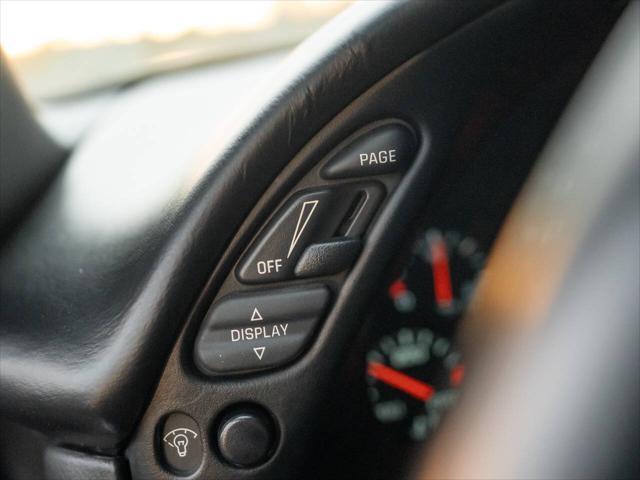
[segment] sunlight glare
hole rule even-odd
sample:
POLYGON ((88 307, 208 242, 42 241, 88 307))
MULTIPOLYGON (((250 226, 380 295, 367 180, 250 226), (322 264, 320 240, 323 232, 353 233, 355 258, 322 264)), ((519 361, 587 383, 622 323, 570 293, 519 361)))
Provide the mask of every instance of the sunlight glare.
POLYGON ((3 0, 0 4, 0 43, 10 57, 24 56, 51 45, 76 46, 90 46, 107 42, 133 42, 143 37, 165 41, 190 31, 219 32, 230 30, 250 30, 267 25, 274 20, 277 3, 271 0, 259 1, 217 1, 213 2, 193 1, 167 1, 159 2, 137 1, 93 1, 89 2, 67 1, 15 1, 3 0))

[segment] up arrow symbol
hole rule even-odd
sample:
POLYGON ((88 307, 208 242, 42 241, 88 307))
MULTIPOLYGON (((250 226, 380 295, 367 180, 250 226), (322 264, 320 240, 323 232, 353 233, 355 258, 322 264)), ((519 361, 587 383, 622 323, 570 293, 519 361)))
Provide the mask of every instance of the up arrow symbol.
POLYGON ((259 321, 263 320, 263 318, 257 308, 254 308, 250 321, 259 321))
POLYGON ((263 346, 261 347, 254 347, 253 350, 257 357, 261 360, 265 351, 265 348, 267 348, 263 346))

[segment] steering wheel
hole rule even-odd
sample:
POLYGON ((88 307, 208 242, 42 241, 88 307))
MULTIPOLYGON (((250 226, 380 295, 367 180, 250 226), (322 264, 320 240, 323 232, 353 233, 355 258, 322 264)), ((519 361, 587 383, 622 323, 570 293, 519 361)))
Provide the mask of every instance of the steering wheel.
POLYGON ((449 172, 468 170, 479 190, 493 176, 491 155, 513 158, 509 185, 487 193, 493 199, 517 197, 502 227, 463 324, 460 339, 468 369, 460 402, 410 467, 413 478, 635 478, 638 474, 640 292, 639 2, 431 1, 361 3, 347 10, 290 54, 267 83, 242 100, 238 113, 208 134, 205 143, 183 145, 191 118, 176 118, 152 92, 132 93, 70 153, 56 145, 36 121, 2 59, 2 248, 0 252, 0 470, 6 478, 190 478, 296 478, 346 474, 362 452, 334 449, 321 427, 352 429, 328 403, 338 394, 337 381, 388 270, 405 238, 449 172), (475 164, 483 138, 495 138, 497 147, 475 164))

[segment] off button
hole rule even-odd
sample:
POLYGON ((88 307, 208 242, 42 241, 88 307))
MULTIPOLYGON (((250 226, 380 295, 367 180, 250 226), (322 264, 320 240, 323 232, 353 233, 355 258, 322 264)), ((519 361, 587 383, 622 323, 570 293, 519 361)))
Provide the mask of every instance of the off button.
POLYGON ((334 213, 349 206, 343 204, 342 197, 329 189, 316 189, 301 192, 293 196, 279 211, 244 257, 236 272, 239 280, 245 283, 261 283, 288 280, 294 278, 294 270, 298 259, 308 244, 320 238, 327 238, 332 235, 341 219, 335 217, 334 213))
POLYGON ((329 290, 324 286, 307 286, 297 288, 277 289, 255 293, 231 295, 215 303, 208 312, 196 340, 195 353, 195 362, 203 372, 211 374, 241 373, 272 368, 289 362, 301 353, 311 338, 325 310, 329 300, 329 290))

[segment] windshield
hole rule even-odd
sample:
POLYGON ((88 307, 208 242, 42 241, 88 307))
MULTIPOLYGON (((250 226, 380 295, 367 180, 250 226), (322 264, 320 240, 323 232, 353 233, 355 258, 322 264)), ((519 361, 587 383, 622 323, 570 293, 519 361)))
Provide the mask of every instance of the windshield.
POLYGON ((151 75, 294 46, 350 3, 343 1, 165 1, 159 2, 137 1, 118 2, 110 1, 17 1, 1 0, 0 5, 0 43, 25 90, 36 100, 58 99, 125 84, 151 75))

